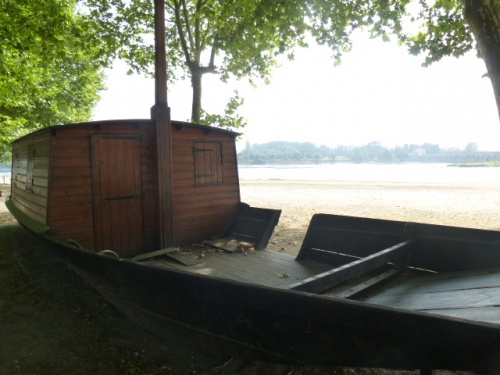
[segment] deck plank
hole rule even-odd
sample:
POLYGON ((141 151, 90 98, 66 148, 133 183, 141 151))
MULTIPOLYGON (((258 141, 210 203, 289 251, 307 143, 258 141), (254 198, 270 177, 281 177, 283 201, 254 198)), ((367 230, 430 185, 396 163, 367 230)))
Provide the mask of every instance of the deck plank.
POLYGON ((500 307, 482 307, 478 308, 467 308, 457 309, 435 310, 422 310, 425 312, 441 315, 451 316, 452 317, 471 320, 485 322, 495 324, 500 324, 500 307))
POLYGON ((179 269, 184 271, 213 276, 265 286, 281 288, 288 288, 290 284, 304 279, 331 269, 329 265, 311 260, 295 261, 293 256, 286 254, 264 250, 245 253, 211 253, 201 259, 199 263, 186 267, 172 263, 167 260, 157 260, 145 263, 162 267, 179 269))
POLYGON ((409 252, 414 242, 411 240, 407 240, 386 249, 349 263, 291 285, 292 290, 302 291, 312 293, 319 293, 343 283, 382 266, 392 261, 396 265, 402 265, 408 257, 409 252))
POLYGON ((439 274, 416 277, 389 288, 378 294, 364 299, 364 302, 399 308, 419 311, 490 323, 500 323, 500 274, 498 269, 479 270, 444 274, 439 274))
POLYGON ((442 292, 480 288, 500 287, 500 269, 489 269, 485 270, 477 270, 442 274, 420 275, 403 281, 379 294, 380 296, 384 296, 405 294, 420 293, 424 292, 429 293, 442 292))
POLYGON ((473 308, 486 307, 500 305, 500 288, 474 288, 476 289, 459 290, 440 292, 427 292, 421 289, 419 293, 412 292, 412 293, 393 295, 377 295, 364 300, 367 302, 387 306, 413 310, 438 310, 462 308, 466 307, 473 308))

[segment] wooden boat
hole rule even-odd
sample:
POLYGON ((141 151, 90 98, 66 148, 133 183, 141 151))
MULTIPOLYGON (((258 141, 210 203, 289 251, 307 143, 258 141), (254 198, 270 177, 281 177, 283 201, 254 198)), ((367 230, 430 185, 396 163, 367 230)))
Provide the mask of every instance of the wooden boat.
MULTIPOLYGON (((209 349, 220 348, 226 353, 247 354, 271 361, 301 364, 431 370, 435 369, 470 370, 495 373, 500 367, 500 232, 403 222, 320 214, 313 216, 298 257, 265 250, 281 211, 250 207, 240 201, 235 144, 236 133, 194 124, 171 121, 161 78, 157 78, 157 98, 152 120, 121 120, 57 126, 35 132, 13 143, 12 190, 6 205, 19 222, 48 241, 61 258, 134 321, 155 334, 169 338, 179 329, 210 341, 209 349)), ((157 39, 157 67, 163 62, 161 30, 157 39)), ((157 25, 161 25, 162 1, 155 1, 157 25)))

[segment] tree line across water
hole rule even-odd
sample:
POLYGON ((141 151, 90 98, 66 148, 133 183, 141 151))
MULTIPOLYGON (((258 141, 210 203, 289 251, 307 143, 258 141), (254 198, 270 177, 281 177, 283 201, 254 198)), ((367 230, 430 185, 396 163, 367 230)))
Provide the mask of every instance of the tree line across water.
POLYGON ((244 150, 238 153, 238 161, 242 164, 301 163, 309 163, 330 162, 347 161, 359 163, 368 162, 395 162, 416 161, 423 156, 449 154, 457 155, 458 154, 469 155, 477 152, 477 143, 468 143, 464 149, 452 148, 443 149, 437 144, 425 143, 420 145, 416 144, 407 144, 390 148, 386 147, 375 141, 362 146, 349 146, 339 145, 331 148, 325 145, 318 146, 310 142, 299 142, 273 141, 268 143, 251 145, 248 141, 244 150))

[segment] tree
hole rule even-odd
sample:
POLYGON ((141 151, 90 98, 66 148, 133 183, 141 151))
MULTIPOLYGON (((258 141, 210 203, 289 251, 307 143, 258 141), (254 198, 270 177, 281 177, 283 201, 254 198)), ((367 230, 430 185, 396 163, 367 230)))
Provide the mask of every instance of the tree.
MULTIPOLYGON (((182 74, 190 77, 193 91, 191 121, 198 122, 203 118, 207 120, 218 120, 203 115, 202 102, 202 77, 206 74, 218 74, 224 82, 230 77, 241 78, 268 78, 279 54, 289 51, 296 45, 305 45, 304 41, 306 26, 303 19, 306 15, 305 2, 297 0, 227 0, 223 1, 211 0, 166 0, 166 21, 167 56, 169 67, 169 80, 182 74)), ((152 72, 153 52, 151 35, 153 31, 152 0, 86 0, 93 9, 93 16, 102 19, 103 24, 108 24, 109 18, 103 19, 101 14, 112 15, 114 25, 118 23, 123 31, 121 56, 131 64, 132 69, 138 72, 152 72)), ((230 99, 230 105, 241 104, 241 99, 237 97, 230 99)), ((234 125, 242 125, 241 121, 236 118, 234 125)), ((223 117, 231 117, 227 113, 223 117)))
POLYGON ((83 15, 77 13, 77 2, 65 0, 27 1, 3 0, 0 5, 0 157, 4 160, 8 158, 10 141, 30 131, 55 124, 88 120, 99 98, 98 93, 103 87, 102 67, 109 61, 100 40, 93 32, 91 20, 83 15))
POLYGON ((476 49, 479 57, 484 59, 488 76, 491 80, 498 110, 500 117, 500 0, 351 0, 311 0, 312 33, 320 43, 329 45, 338 59, 351 48, 351 33, 358 28, 368 29, 373 36, 389 39, 389 35, 394 35, 409 48, 410 54, 425 54, 424 67, 447 56, 458 57, 471 50, 476 49), (419 32, 409 31, 406 26, 410 25, 414 28, 415 23, 419 25, 419 32))
POLYGON ((437 0, 433 5, 430 1, 426 1, 420 14, 420 18, 425 17, 424 30, 413 37, 408 38, 409 44, 413 53, 427 52, 426 63, 429 64, 448 55, 459 56, 475 47, 480 57, 484 60, 488 76, 492 83, 498 111, 500 118, 500 0, 437 0))

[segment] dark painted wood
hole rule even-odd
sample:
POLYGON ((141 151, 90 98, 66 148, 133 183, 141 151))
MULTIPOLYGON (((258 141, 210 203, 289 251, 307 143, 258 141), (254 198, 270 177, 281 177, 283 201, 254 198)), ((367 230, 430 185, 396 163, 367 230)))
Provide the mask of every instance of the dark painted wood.
MULTIPOLYGON (((183 333, 176 336, 210 340, 204 347, 214 349, 222 338, 228 340, 221 346, 226 354, 233 349, 238 355, 249 354, 258 358, 282 362, 338 366, 381 367, 400 369, 440 369, 486 371, 495 364, 495 358, 500 352, 500 329, 497 325, 472 323, 443 316, 424 314, 334 298, 330 298, 276 288, 260 287, 253 282, 237 282, 221 278, 139 265, 124 260, 120 261, 75 250, 62 249, 56 251, 83 276, 92 283, 101 287, 101 292, 129 316, 145 328, 167 337, 181 327, 183 333)), ((246 255, 240 254, 240 259, 249 259, 246 255)), ((197 264, 186 268, 201 267, 197 264)))
POLYGON ((255 244, 255 249, 258 250, 264 249, 267 245, 281 214, 281 210, 266 209, 251 207, 245 204, 244 204, 239 207, 235 216, 229 224, 223 235, 225 237, 231 237, 250 242, 255 244))
POLYGON ((291 289, 301 291, 312 293, 318 293, 333 287, 344 282, 352 279, 360 275, 373 270, 382 266, 389 262, 397 264, 404 258, 407 258, 409 252, 414 242, 410 240, 401 243, 379 252, 334 269, 304 280, 295 284, 290 287, 291 289))
POLYGON ((361 294, 361 293, 365 293, 384 282, 393 279, 400 274, 404 270, 400 269, 391 269, 380 274, 354 286, 340 293, 334 294, 335 297, 342 298, 347 298, 352 299, 361 294))
POLYGON ((297 258, 299 260, 309 257, 313 257, 317 254, 309 250, 312 248, 360 257, 364 257, 390 247, 397 244, 403 240, 403 234, 405 231, 406 223, 402 222, 383 220, 332 215, 316 214, 311 221, 301 248, 297 258))

